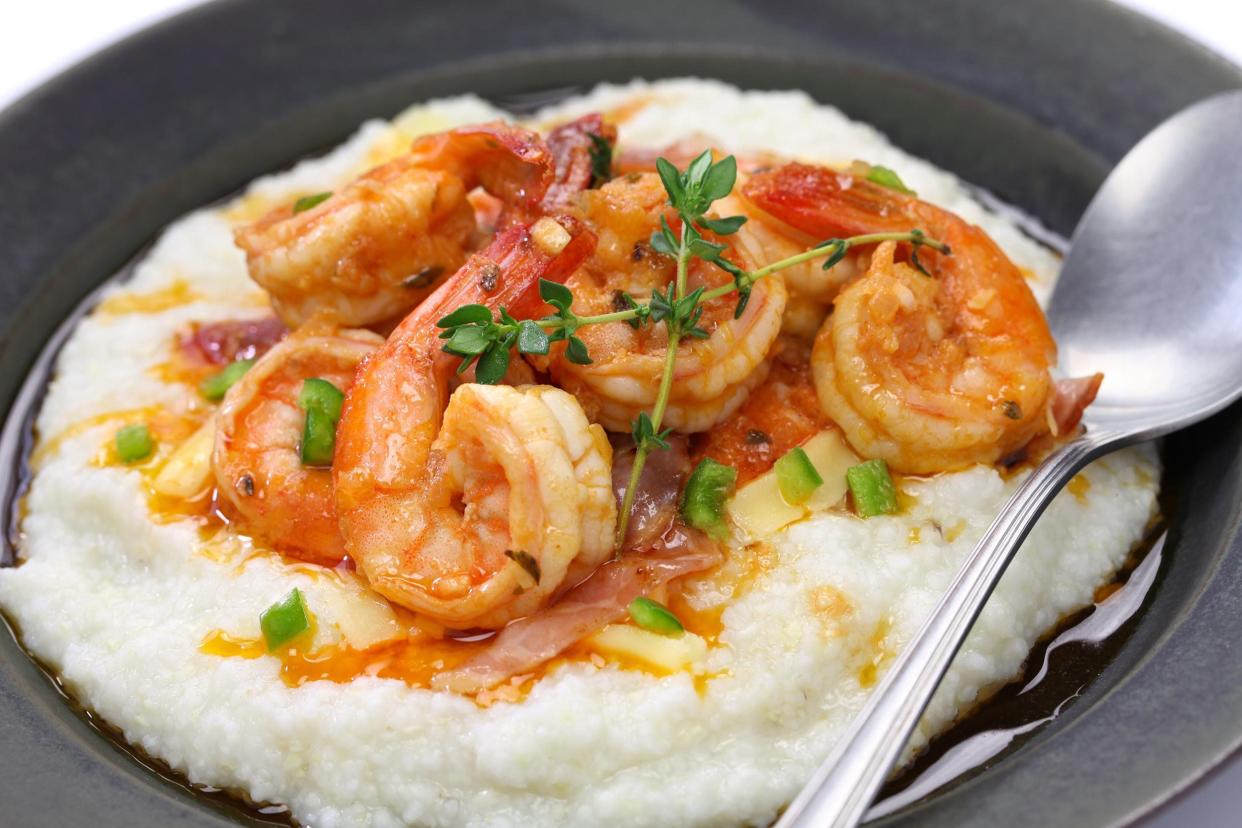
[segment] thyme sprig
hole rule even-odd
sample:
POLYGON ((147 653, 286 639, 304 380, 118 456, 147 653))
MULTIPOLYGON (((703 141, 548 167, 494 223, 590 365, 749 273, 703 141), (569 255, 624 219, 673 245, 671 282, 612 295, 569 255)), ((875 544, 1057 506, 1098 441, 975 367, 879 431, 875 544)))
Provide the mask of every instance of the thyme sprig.
MULTIPOLYGON (((661 429, 670 398, 678 347, 683 338, 706 338, 711 334, 699 324, 706 303, 736 292, 735 319, 743 315, 755 284, 763 278, 799 264, 821 258, 825 272, 840 262, 852 248, 891 240, 912 245, 911 264, 925 275, 931 276, 918 257, 919 248, 928 247, 945 255, 951 254, 950 247, 918 230, 875 233, 827 239, 802 252, 752 270, 745 269, 725 256, 728 246, 703 235, 730 236, 746 223, 746 216, 708 217, 712 205, 730 193, 736 181, 736 161, 732 155, 715 162, 709 149, 695 158, 683 173, 661 156, 655 165, 679 225, 676 230, 664 215, 649 242, 652 249, 675 260, 676 276, 666 287, 655 289, 645 303, 625 293, 617 294, 618 309, 609 313, 580 316, 573 311, 573 290, 562 284, 541 279, 539 295, 555 312, 537 320, 516 320, 502 307, 494 317, 486 305, 464 305, 438 321, 444 351, 462 358, 458 374, 474 364, 476 381, 486 384, 498 383, 507 371, 513 349, 523 354, 548 355, 552 343, 564 341, 566 359, 583 366, 593 362, 586 344, 576 333, 585 326, 624 321, 636 328, 663 323, 666 327, 667 341, 663 371, 651 413, 641 412, 631 426, 636 454, 619 513, 615 539, 617 551, 623 547, 638 481, 650 451, 668 448, 669 428, 661 429), (732 276, 732 282, 711 289, 687 289, 689 263, 696 258, 716 266, 732 276)), ((603 163, 592 155, 601 175, 603 163)))

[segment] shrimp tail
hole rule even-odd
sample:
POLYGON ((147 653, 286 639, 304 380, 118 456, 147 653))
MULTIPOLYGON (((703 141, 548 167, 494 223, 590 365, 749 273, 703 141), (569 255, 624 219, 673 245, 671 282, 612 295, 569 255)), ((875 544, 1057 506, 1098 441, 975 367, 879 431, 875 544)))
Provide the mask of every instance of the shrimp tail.
POLYGON ((418 166, 450 172, 462 180, 469 190, 479 186, 507 203, 532 208, 538 205, 552 183, 554 174, 553 156, 544 140, 535 132, 499 121, 495 121, 417 138, 411 148, 414 161, 418 166))
POLYGON ((795 229, 818 239, 851 236, 874 232, 898 232, 911 229, 914 198, 847 173, 826 168, 797 163, 791 163, 753 175, 742 188, 743 196, 765 212, 795 229))
POLYGON ((432 294, 399 325, 392 335, 402 342, 431 344, 440 334, 434 323, 457 308, 467 304, 481 304, 493 310, 503 307, 517 319, 529 318, 537 314, 544 306, 538 292, 539 280, 562 282, 595 251, 596 237, 581 221, 568 216, 546 217, 527 225, 513 226, 499 233, 485 249, 472 255, 457 273, 432 294), (545 235, 560 237, 550 247, 545 235))
POLYGON ((615 520, 615 505, 609 485, 611 450, 602 428, 590 424, 574 399, 562 391, 539 386, 512 387, 469 384, 458 387, 449 402, 449 376, 459 358, 442 350, 437 321, 461 306, 507 307, 517 318, 538 313, 540 279, 563 280, 594 250, 595 238, 581 223, 544 216, 529 225, 504 230, 404 319, 379 350, 359 368, 338 423, 333 470, 337 510, 345 547, 374 589, 397 602, 457 627, 498 627, 537 608, 559 586, 576 557, 597 563, 610 550, 609 533, 615 520))
POLYGON ((443 383, 433 383, 434 392, 395 396, 389 390, 407 385, 405 378, 447 373, 456 358, 441 351, 437 321, 464 304, 481 304, 493 310, 503 306, 517 318, 529 318, 540 311, 539 279, 563 282, 594 250, 596 238, 581 222, 567 218, 557 220, 546 217, 528 226, 515 226, 497 235, 487 248, 472 255, 462 267, 404 319, 377 353, 359 367, 353 389, 346 399, 338 428, 334 480, 343 523, 348 524, 351 511, 369 496, 369 481, 385 478, 383 468, 389 457, 388 437, 413 431, 426 431, 425 439, 400 441, 418 447, 413 457, 402 457, 406 468, 420 468, 425 462, 425 450, 439 427, 447 390, 443 383), (539 222, 554 222, 569 239, 558 249, 539 243, 539 222), (386 424, 382 430, 361 427, 368 419, 386 424))

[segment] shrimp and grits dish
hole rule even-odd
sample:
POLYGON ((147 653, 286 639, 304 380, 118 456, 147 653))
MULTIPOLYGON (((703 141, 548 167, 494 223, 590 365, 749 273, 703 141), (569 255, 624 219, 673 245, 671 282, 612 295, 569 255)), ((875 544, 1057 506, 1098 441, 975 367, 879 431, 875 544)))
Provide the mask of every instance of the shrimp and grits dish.
MULTIPOLYGON (((238 197, 179 219, 81 321, 62 350, 36 423, 17 565, 0 571, 0 606, 31 651, 79 702, 139 750, 200 785, 287 807, 292 822, 305 826, 770 825, 831 749, 1029 466, 1076 431, 1104 376, 1062 377, 1042 305, 1057 278, 1058 257, 948 174, 895 148, 874 130, 796 92, 746 92, 715 82, 689 79, 602 87, 519 120, 470 95, 416 105, 390 122, 368 122, 339 149, 255 182, 238 197)), ((1052 504, 992 597, 917 730, 906 759, 1020 673, 1033 646, 1117 577, 1158 512, 1159 458, 1147 445, 1093 463, 1052 504)))

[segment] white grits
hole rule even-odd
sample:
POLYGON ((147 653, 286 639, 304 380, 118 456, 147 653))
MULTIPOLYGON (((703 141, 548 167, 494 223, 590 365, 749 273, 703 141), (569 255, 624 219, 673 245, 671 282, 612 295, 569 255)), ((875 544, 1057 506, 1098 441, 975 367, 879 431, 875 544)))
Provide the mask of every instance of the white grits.
MULTIPOLYGON (((0 606, 19 624, 25 646, 57 670, 73 693, 134 743, 199 783, 245 791, 255 799, 287 803, 298 821, 321 828, 361 825, 764 825, 793 796, 864 701, 867 664, 883 667, 915 630, 1014 483, 983 467, 916 484, 914 505, 897 517, 866 520, 831 514, 805 520, 773 539, 778 563, 723 613, 724 632, 709 656, 710 679, 701 693, 688 673, 665 678, 582 662, 563 667, 536 684, 525 701, 480 707, 466 698, 411 688, 398 681, 364 677, 347 684, 315 681, 294 689, 282 683, 276 659, 221 658, 200 653, 199 644, 215 628, 256 636, 258 614, 297 583, 314 593, 330 587, 265 556, 243 565, 202 555, 197 529, 187 523, 156 524, 149 519, 138 473, 89 463, 115 426, 99 426, 63 441, 39 469, 28 498, 23 566, 0 571, 0 606)), ((1093 465, 1086 494, 1063 493, 1040 522, 988 605, 920 727, 918 742, 941 730, 984 691, 1016 675, 1038 636, 1080 606, 1119 569, 1155 511, 1159 464, 1151 447, 1139 447, 1093 465)), ((1056 258, 1002 219, 977 205, 955 178, 891 146, 880 134, 797 92, 742 93, 716 82, 683 81, 603 87, 540 115, 544 122, 650 95, 650 102, 622 126, 622 142, 659 147, 691 133, 705 133, 733 152, 761 148, 808 160, 843 163, 859 158, 894 168, 922 196, 984 226, 1020 265, 1030 268, 1042 299, 1055 279, 1056 258)), ((121 292, 150 293, 184 280, 205 299, 157 313, 93 316, 84 320, 64 350, 37 428, 46 438, 101 412, 174 402, 192 391, 154 379, 147 370, 168 358, 169 338, 188 321, 264 314, 231 237, 227 208, 199 211, 171 226, 121 292)), ((414 134, 498 115, 478 99, 464 98, 418 106, 389 124, 372 122, 328 156, 256 182, 234 215, 340 185, 414 134)))

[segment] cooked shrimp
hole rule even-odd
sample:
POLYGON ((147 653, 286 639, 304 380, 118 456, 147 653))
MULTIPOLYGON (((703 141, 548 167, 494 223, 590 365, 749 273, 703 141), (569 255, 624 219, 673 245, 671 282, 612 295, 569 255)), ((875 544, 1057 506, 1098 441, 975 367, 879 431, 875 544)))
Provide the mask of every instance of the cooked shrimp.
MULTIPOLYGON (((792 181, 782 180, 779 188, 766 188, 763 173, 781 163, 773 154, 752 152, 737 157, 738 179, 732 194, 717 202, 716 209, 722 215, 743 215, 749 220, 730 241, 735 250, 752 261, 762 263, 778 261, 802 252, 824 240, 782 221, 764 207, 774 201, 779 202, 799 195, 792 181), (745 186, 752 176, 759 176, 759 184, 753 188, 745 186)), ((827 272, 822 270, 820 261, 808 261, 783 269, 782 274, 788 293, 781 332, 808 340, 812 339, 830 309, 831 301, 842 286, 855 278, 865 270, 870 254, 861 251, 850 253, 827 272)), ((663 156, 682 169, 701 151, 707 139, 701 137, 673 144, 661 151, 626 150, 617 161, 616 167, 623 172, 653 171, 656 157, 663 156)), ((717 150, 713 153, 718 159, 723 153, 717 150)))
MULTIPOLYGON (((700 325, 710 333, 706 339, 683 338, 678 349, 671 394, 663 423, 679 432, 702 432, 733 412, 766 374, 766 356, 780 329, 787 294, 780 276, 758 281, 741 319, 732 318, 737 297, 728 295, 706 303, 700 325)), ((674 262, 647 246, 665 208, 666 194, 656 174, 634 172, 584 194, 586 221, 600 235, 596 254, 566 282, 574 292, 574 312, 583 316, 616 311, 624 292, 641 302, 675 278, 674 262)), ((566 359, 563 349, 554 350, 549 368, 556 383, 576 395, 592 420, 614 431, 627 431, 639 413, 653 408, 664 367, 668 333, 663 325, 652 325, 636 330, 623 321, 582 327, 577 334, 587 345, 593 363, 581 366, 566 359)), ((689 288, 710 288, 732 281, 728 275, 709 264, 696 260, 689 269, 689 288)))
POLYGON ((824 412, 841 426, 849 442, 864 456, 884 458, 895 470, 911 473, 933 473, 1002 460, 1046 430, 1055 348, 1047 323, 1020 270, 981 229, 936 206, 842 173, 793 165, 767 174, 778 183, 781 176, 797 180, 801 195, 796 209, 783 209, 780 218, 820 238, 917 229, 950 245, 952 256, 923 249, 918 254, 933 276, 927 276, 897 259, 898 245, 888 241, 875 248, 867 273, 841 291, 815 342, 811 362, 817 393, 824 412))
POLYGON ((550 227, 514 227, 502 233, 403 321, 375 356, 364 364, 348 396, 338 429, 334 470, 338 509, 347 549, 375 590, 396 602, 455 628, 494 628, 532 612, 610 554, 616 508, 610 485, 611 450, 602 429, 589 423, 573 397, 553 387, 461 385, 444 407, 455 359, 441 351, 436 321, 465 303, 504 306, 518 319, 540 312, 536 288, 539 278, 560 281, 589 254, 594 237, 567 219, 570 232, 539 232, 550 227))
POLYGON ((316 318, 271 349, 228 391, 218 412, 213 464, 220 496, 229 504, 243 530, 286 554, 316 563, 333 566, 344 557, 344 546, 338 529, 330 469, 303 466, 299 451, 306 413, 296 404, 304 379, 323 378, 343 390, 349 387, 358 364, 384 342, 380 337, 366 330, 343 330, 316 318))
POLYGON ((461 266, 476 235, 475 211, 466 195, 478 185, 520 212, 534 208, 552 178, 552 158, 536 133, 498 123, 463 128, 417 139, 409 154, 371 170, 312 208, 297 213, 292 206, 282 207, 235 233, 235 243, 245 252, 251 277, 270 294, 274 310, 292 327, 326 309, 345 325, 368 325, 396 319, 432 292, 436 284, 461 266))

